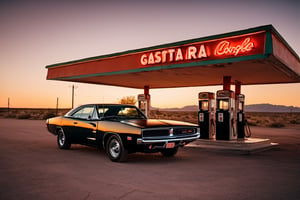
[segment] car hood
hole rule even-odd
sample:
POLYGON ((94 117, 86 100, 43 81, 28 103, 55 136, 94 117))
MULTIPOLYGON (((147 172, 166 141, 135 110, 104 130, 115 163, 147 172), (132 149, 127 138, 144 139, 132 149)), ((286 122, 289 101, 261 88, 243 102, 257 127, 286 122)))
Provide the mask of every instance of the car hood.
POLYGON ((121 121, 121 123, 136 127, 143 128, 152 128, 165 127, 182 126, 192 126, 197 127, 198 125, 186 122, 170 120, 166 120, 148 119, 140 119, 136 120, 125 120, 121 121))

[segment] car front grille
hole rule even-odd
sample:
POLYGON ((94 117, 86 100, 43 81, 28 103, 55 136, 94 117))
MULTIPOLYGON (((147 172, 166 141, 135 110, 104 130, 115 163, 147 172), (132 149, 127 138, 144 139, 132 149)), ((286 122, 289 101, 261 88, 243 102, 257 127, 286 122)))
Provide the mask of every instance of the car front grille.
POLYGON ((142 133, 143 133, 143 138, 163 137, 174 137, 179 136, 177 137, 192 135, 196 133, 197 133, 197 128, 189 127, 176 127, 172 128, 165 128, 157 129, 159 128, 151 129, 144 129, 142 133), (172 129, 173 129, 173 131, 169 131, 172 129))
POLYGON ((156 137, 169 136, 170 132, 169 134, 169 129, 151 129, 147 130, 143 130, 143 137, 156 137))
POLYGON ((174 135, 187 135, 194 134, 198 131, 197 130, 196 128, 175 128, 173 132, 174 135))

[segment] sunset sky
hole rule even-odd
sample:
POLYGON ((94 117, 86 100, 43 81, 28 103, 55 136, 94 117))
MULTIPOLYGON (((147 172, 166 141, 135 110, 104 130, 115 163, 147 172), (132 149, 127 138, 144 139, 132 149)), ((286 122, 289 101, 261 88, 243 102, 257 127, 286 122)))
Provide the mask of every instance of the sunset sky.
MULTIPOLYGON (((32 1, 0 0, 0 107, 7 107, 9 97, 11 107, 46 108, 54 108, 56 104, 56 99, 59 98, 59 107, 71 107, 71 94, 72 82, 54 81, 46 80, 47 70, 45 66, 47 65, 85 58, 184 40, 230 32, 268 24, 272 24, 299 56, 300 54, 300 0, 266 0, 232 1, 212 0, 205 1, 199 0, 153 0, 149 1, 137 0, 111 0, 107 1, 85 0, 73 0, 32 1)), ((283 84, 242 86, 242 91, 246 96, 246 104, 269 103, 279 105, 295 106, 300 107, 300 83, 296 84, 283 84)), ((76 87, 75 92, 75 105, 98 102, 115 103, 125 96, 136 96, 144 90, 109 86, 74 83, 76 87)), ((202 91, 216 92, 216 90, 222 89, 222 86, 200 87, 150 90, 153 107, 180 107, 197 104, 197 94, 202 91)))

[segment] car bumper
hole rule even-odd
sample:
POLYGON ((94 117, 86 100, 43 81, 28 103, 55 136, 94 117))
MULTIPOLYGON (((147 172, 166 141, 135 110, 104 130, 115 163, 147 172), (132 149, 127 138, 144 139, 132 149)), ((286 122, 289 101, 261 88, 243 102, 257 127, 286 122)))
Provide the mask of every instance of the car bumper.
POLYGON ((199 138, 200 137, 200 133, 197 133, 187 137, 179 137, 171 138, 173 137, 163 138, 138 138, 137 140, 137 144, 149 144, 162 143, 179 142, 191 142, 199 138))

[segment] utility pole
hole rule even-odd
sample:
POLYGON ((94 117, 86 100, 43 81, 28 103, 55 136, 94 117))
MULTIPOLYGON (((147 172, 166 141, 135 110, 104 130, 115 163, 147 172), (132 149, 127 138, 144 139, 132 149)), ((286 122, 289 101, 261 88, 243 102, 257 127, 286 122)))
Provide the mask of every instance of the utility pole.
POLYGON ((74 91, 77 87, 78 86, 75 87, 74 83, 72 86, 72 110, 74 107, 74 95, 75 91, 74 91))
POLYGON ((56 109, 56 117, 58 114, 58 106, 59 98, 57 96, 56 109))
POLYGON ((72 110, 74 107, 74 83, 72 86, 72 110))
POLYGON ((10 98, 8 96, 8 114, 10 111, 10 98))

